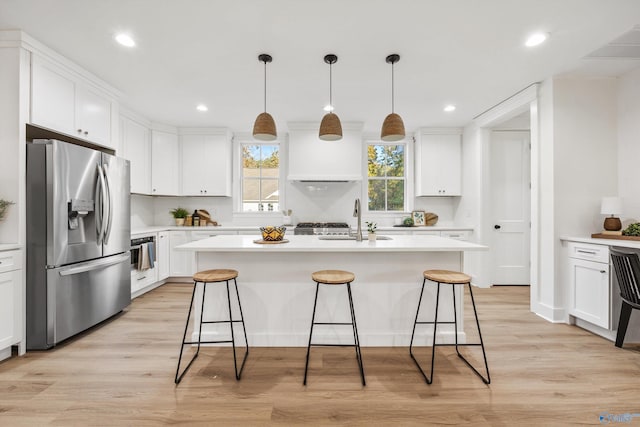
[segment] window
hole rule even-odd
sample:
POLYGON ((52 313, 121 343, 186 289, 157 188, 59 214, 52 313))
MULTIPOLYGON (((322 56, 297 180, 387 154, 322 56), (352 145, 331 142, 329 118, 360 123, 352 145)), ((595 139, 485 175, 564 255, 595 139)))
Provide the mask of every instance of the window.
POLYGON ((280 164, 278 144, 241 144, 241 156, 242 162, 241 175, 242 212, 276 211, 280 210, 279 184, 280 164))
POLYGON ((405 179, 406 175, 405 160, 405 144, 391 144, 377 143, 367 145, 368 189, 368 211, 375 211, 383 212, 392 211, 405 211, 405 179))

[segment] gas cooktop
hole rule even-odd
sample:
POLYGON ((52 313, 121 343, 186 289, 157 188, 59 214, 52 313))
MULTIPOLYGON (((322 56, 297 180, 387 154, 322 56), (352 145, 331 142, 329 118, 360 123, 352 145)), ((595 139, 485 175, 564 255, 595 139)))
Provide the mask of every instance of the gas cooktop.
POLYGON ((348 235, 350 232, 350 227, 347 223, 335 222, 303 222, 297 224, 294 230, 294 234, 301 235, 348 235))

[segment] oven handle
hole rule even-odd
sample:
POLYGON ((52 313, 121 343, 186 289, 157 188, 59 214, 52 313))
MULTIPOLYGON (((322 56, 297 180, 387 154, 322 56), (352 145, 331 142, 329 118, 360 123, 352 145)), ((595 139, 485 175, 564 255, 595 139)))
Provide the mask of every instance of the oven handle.
POLYGON ((101 269, 118 264, 130 259, 129 253, 115 257, 115 258, 102 261, 92 261, 79 266, 60 271, 59 274, 61 276, 68 276, 91 271, 101 269))

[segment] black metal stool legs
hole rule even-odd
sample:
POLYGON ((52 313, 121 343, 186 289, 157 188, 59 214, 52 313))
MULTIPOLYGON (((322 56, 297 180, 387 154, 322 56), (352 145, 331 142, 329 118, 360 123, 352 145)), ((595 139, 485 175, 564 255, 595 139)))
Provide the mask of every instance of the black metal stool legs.
POLYGON ((309 338, 306 357, 305 370, 304 374, 303 385, 306 385, 310 351, 313 329, 315 322, 315 317, 319 287, 319 283, 316 283, 316 289, 314 302, 313 311, 311 322, 309 338))
POLYGON ((230 296, 229 289, 229 280, 226 281, 226 285, 228 301, 229 315, 229 323, 231 331, 233 355, 234 359, 234 367, 236 379, 240 380, 245 364, 249 351, 248 342, 246 332, 239 295, 236 279, 234 277, 234 283, 239 307, 240 317, 240 321, 242 325, 245 339, 245 353, 239 372, 238 369, 236 354, 236 349, 234 333, 233 327, 233 323, 238 321, 232 320, 232 316, 230 296))
MULTIPOLYGON (((435 358, 435 346, 455 346, 457 355, 480 377, 485 384, 490 384, 490 375, 487 360, 474 298, 470 283, 465 283, 468 285, 474 313, 476 325, 478 330, 480 341, 479 343, 473 343, 459 344, 458 340, 457 319, 456 299, 455 294, 455 284, 452 284, 453 299, 454 321, 438 322, 438 313, 440 289, 441 283, 437 281, 437 289, 434 320, 433 322, 422 322, 418 321, 419 310, 420 310, 426 279, 424 279, 416 313, 410 345, 410 355, 416 365, 428 384, 432 384, 435 358), (431 365, 431 371, 428 377, 413 354, 413 343, 417 324, 433 324, 433 335, 431 365), (481 346, 487 376, 485 377, 460 353, 459 348, 463 346, 481 346), (454 324, 454 330, 455 344, 436 344, 436 338, 437 326, 442 324, 454 324)), ((460 285, 465 285, 461 282, 460 285)))
MULTIPOLYGON (((418 317, 423 295, 426 279, 423 279, 423 282, 415 318, 411 340, 410 345, 410 355, 427 383, 427 384, 431 384, 433 380, 434 365, 435 359, 435 345, 437 324, 438 324, 437 318, 439 302, 440 284, 438 282, 435 312, 435 317, 433 322, 418 322, 418 317), (416 326, 418 324, 434 324, 431 364, 430 376, 428 377, 413 354, 413 344, 416 326)), ((453 323, 451 322, 440 322, 443 323, 453 323)))
POLYGON ((347 286, 351 323, 341 322, 315 322, 315 318, 320 282, 316 282, 316 290, 312 317, 308 345, 307 350, 303 385, 306 385, 310 352, 310 348, 313 346, 324 346, 347 347, 354 347, 363 386, 366 386, 365 377, 357 327, 352 295, 350 286, 350 282, 345 283, 347 286), (311 343, 312 340, 314 325, 351 325, 354 336, 354 344, 333 344, 311 343))
MULTIPOLYGON (((475 319, 480 341, 480 344, 465 344, 463 345, 475 346, 480 345, 481 347, 487 376, 485 377, 473 366, 471 364, 459 351, 457 341, 457 323, 456 326, 456 351, 458 356, 480 377, 485 384, 490 384, 490 375, 486 355, 477 312, 471 284, 467 283, 471 299, 474 312, 475 319)), ((454 288, 454 316, 455 314, 455 286, 454 288)))
POLYGON ((206 286, 203 282, 203 295, 201 307, 200 320, 200 325, 197 344, 198 344, 196 352, 180 375, 180 367, 184 346, 190 344, 194 343, 186 341, 186 336, 189 324, 191 312, 193 307, 193 304, 198 282, 194 282, 194 286, 188 311, 188 314, 183 335, 175 378, 174 381, 177 385, 190 367, 193 362, 197 357, 199 353, 200 347, 200 341, 202 326, 203 315, 204 301, 204 295, 206 286))
POLYGON ((178 362, 178 366, 176 372, 175 383, 178 384, 186 373, 189 368, 198 355, 200 350, 201 344, 228 343, 232 344, 233 355, 234 359, 234 370, 236 379, 240 380, 249 352, 248 342, 236 279, 234 278, 234 282, 240 315, 240 320, 233 320, 229 284, 229 280, 225 280, 228 303, 229 320, 208 321, 204 321, 203 317, 207 283, 219 283, 213 282, 202 283, 203 287, 202 298, 200 313, 200 321, 198 331, 197 341, 187 341, 186 338, 194 300, 198 282, 194 282, 194 289, 192 295, 182 341, 178 362), (212 324, 215 323, 230 323, 231 340, 202 341, 202 324, 212 324), (240 322, 242 325, 245 341, 245 354, 239 369, 237 361, 235 335, 233 324, 240 322), (183 352, 185 345, 192 345, 197 343, 197 349, 194 355, 189 362, 184 370, 180 374, 180 368, 183 352))
POLYGON ((355 314, 351 290, 350 283, 347 283, 347 288, 349 300, 353 331, 354 333, 354 340, 356 356, 358 362, 361 375, 362 381, 363 386, 366 386, 363 364, 360 346, 355 314))

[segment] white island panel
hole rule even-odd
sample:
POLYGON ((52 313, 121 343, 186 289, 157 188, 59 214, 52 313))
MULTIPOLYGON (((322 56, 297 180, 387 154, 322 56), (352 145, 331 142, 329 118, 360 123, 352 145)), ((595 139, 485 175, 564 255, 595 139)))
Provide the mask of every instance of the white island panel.
MULTIPOLYGON (((408 346, 422 281, 422 272, 427 269, 441 269, 462 270, 463 251, 487 249, 481 245, 433 236, 396 237, 392 240, 368 242, 321 240, 314 236, 291 236, 289 243, 265 245, 254 244, 255 236, 218 236, 180 246, 179 249, 197 251, 198 270, 217 268, 231 268, 239 271, 238 283, 250 346, 307 346, 315 288, 311 272, 324 269, 343 269, 353 272, 356 276, 352 289, 360 339, 363 346, 408 346)), ((345 286, 321 286, 316 321, 343 322, 348 320, 349 312, 345 286)), ((225 285, 208 285, 204 320, 222 320, 227 313, 225 285)), ((350 326, 319 326, 314 333, 314 342, 349 343, 353 338, 350 326)), ((443 286, 438 319, 445 321, 453 320, 451 286, 443 286)), ((436 286, 432 284, 426 287, 421 313, 421 320, 433 320, 436 286)), ((228 325, 210 325, 203 325, 203 340, 225 339, 228 335, 228 325)), ((431 341, 430 325, 418 326, 417 345, 425 345, 431 341)), ((453 342, 453 325, 443 325, 438 328, 438 339, 444 342, 453 342)), ((457 311, 462 319, 461 288, 457 292, 457 311)), ((195 300, 202 301, 201 286, 195 300)), ((196 327, 200 312, 196 310, 196 327)), ((459 330, 463 332, 463 323, 459 322, 459 330)))

